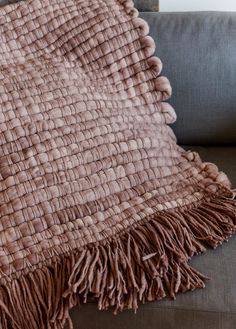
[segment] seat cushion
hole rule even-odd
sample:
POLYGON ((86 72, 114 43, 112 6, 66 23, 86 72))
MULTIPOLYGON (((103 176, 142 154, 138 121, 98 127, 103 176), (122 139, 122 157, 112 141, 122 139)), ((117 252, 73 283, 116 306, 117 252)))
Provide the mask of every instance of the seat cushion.
MULTIPOLYGON (((236 236, 233 236, 228 242, 214 250, 210 250, 206 253, 200 256, 194 256, 190 263, 196 268, 211 278, 211 280, 207 281, 205 289, 200 289, 182 294, 178 294, 175 301, 167 299, 157 302, 148 303, 140 306, 136 314, 131 311, 126 311, 114 317, 111 311, 98 311, 96 304, 91 303, 75 308, 71 311, 73 322, 81 329, 98 329, 109 328, 111 324, 113 329, 130 329, 134 328, 139 329, 201 329, 235 329, 236 317, 236 259, 235 255, 236 245, 236 236)), ((186 149, 190 149, 198 152, 203 160, 209 162, 215 162, 221 170, 227 174, 231 180, 233 187, 236 187, 236 147, 207 147, 187 146, 186 149)))

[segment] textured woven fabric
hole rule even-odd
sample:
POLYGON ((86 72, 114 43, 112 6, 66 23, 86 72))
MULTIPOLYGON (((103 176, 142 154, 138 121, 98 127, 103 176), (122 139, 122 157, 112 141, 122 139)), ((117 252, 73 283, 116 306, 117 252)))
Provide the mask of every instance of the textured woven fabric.
POLYGON ((89 297, 97 299, 99 309, 115 308, 115 312, 128 308, 137 309, 139 302, 157 300, 167 296, 175 298, 176 293, 204 286, 205 276, 186 264, 190 257, 205 250, 207 246, 216 247, 234 232, 236 223, 235 194, 226 175, 213 164, 203 163, 197 153, 184 150, 177 145, 175 136, 168 125, 177 119, 173 108, 166 102, 172 93, 168 78, 161 76, 162 62, 153 56, 155 45, 153 39, 148 35, 148 24, 139 17, 130 0, 94 0, 90 1, 72 0, 30 0, 0 8, 0 206, 0 327, 17 329, 40 328, 63 328, 66 322, 72 328, 68 309, 89 297))

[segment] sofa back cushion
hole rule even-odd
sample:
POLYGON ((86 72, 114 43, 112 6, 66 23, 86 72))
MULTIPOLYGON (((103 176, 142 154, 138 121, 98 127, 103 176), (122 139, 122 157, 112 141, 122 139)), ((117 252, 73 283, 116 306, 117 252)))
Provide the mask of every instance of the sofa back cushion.
POLYGON ((236 145, 236 13, 216 12, 188 12, 186 13, 141 13, 141 16, 149 22, 151 36, 156 40, 156 54, 163 60, 163 74, 169 78, 173 89, 173 94, 170 102, 177 112, 177 120, 173 127, 180 144, 194 145, 236 145))
POLYGON ((159 0, 134 0, 135 5, 138 10, 139 8, 139 11, 148 11, 155 12, 159 10, 159 0))

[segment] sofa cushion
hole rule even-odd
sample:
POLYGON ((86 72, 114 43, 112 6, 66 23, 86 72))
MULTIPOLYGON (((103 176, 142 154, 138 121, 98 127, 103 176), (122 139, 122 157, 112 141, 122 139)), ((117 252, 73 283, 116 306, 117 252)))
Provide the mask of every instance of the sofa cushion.
MULTIPOLYGON (((211 278, 206 284, 207 289, 202 289, 177 295, 177 299, 174 301, 167 299, 157 302, 148 303, 140 306, 136 315, 131 311, 126 311, 116 316, 113 315, 111 311, 103 312, 96 311, 97 305, 92 303, 86 305, 82 305, 81 309, 75 308, 71 311, 73 321, 81 329, 97 329, 108 328, 112 322, 112 329, 144 329, 148 328, 167 329, 234 329, 236 321, 236 260, 235 256, 236 240, 236 236, 233 236, 224 246, 208 252, 200 256, 194 256, 190 263, 201 272, 203 272, 211 278), (89 314, 93 314, 92 318, 89 314)), ((236 187, 236 147, 213 147, 185 146, 185 148, 198 152, 204 161, 214 161, 221 170, 225 171, 231 179, 233 187, 236 187)))
POLYGON ((73 320, 75 324, 75 328, 84 329, 102 329, 106 328, 119 329, 235 329, 236 315, 231 313, 225 312, 204 311, 167 307, 163 308, 155 305, 153 307, 145 308, 144 306, 138 310, 137 314, 131 311, 127 311, 115 316, 109 311, 101 311, 97 310, 95 304, 85 304, 79 312, 75 309, 71 312, 73 320))
POLYGON ((170 102, 177 112, 177 120, 173 127, 178 139, 179 143, 191 145, 211 145, 236 144, 236 95, 235 91, 236 81, 236 58, 235 54, 236 44, 236 13, 205 12, 195 13, 141 13, 141 16, 150 24, 150 33, 157 43, 156 52, 163 62, 163 74, 167 76, 171 82, 173 93, 170 102))
POLYGON ((134 0, 135 5, 138 10, 139 8, 139 11, 148 11, 155 12, 159 10, 159 0, 134 0))

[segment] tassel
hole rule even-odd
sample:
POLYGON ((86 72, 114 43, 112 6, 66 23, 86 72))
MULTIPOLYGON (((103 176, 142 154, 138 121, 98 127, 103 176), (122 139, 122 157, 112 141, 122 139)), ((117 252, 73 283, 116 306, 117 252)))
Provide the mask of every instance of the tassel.
POLYGON ((220 195, 207 195, 206 199, 187 206, 159 212, 149 217, 146 221, 136 225, 118 235, 103 241, 88 245, 82 249, 72 252, 67 252, 62 256, 54 257, 49 263, 41 264, 40 268, 0 285, 0 308, 1 312, 0 325, 1 329, 63 329, 66 323, 69 329, 74 328, 68 312, 72 307, 86 302, 90 297, 97 301, 100 310, 112 307, 115 314, 125 309, 137 309, 140 302, 159 300, 167 296, 175 299, 177 293, 205 287, 205 282, 208 278, 188 265, 188 260, 195 254, 204 252, 207 247, 215 248, 236 231, 236 201, 228 190, 221 189, 220 195))

